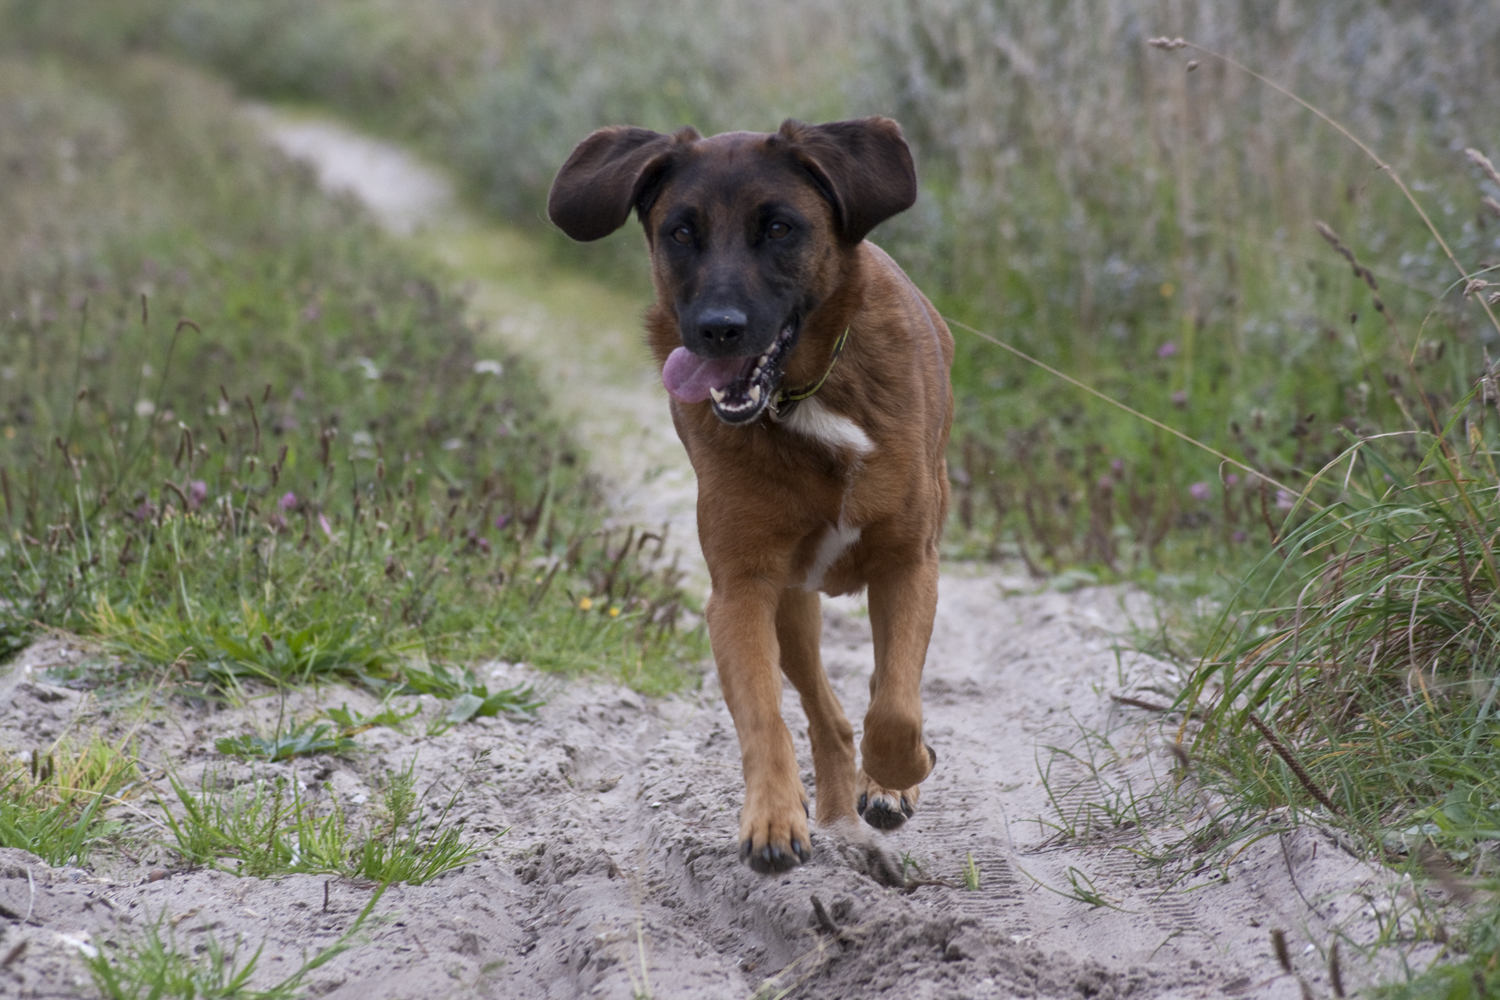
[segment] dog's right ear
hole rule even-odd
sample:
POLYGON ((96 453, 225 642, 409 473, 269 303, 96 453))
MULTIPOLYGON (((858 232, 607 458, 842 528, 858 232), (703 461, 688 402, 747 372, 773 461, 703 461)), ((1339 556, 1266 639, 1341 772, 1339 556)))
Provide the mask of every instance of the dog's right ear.
POLYGON ((639 127, 611 126, 596 131, 580 142, 556 175, 548 197, 549 219, 575 241, 592 241, 610 234, 625 223, 634 207, 644 214, 666 174, 678 144, 698 139, 698 132, 687 127, 669 136, 639 127))

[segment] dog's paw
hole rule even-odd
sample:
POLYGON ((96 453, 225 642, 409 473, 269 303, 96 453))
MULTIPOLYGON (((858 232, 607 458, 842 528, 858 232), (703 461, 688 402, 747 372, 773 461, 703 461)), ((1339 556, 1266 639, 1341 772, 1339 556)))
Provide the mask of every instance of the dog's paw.
POLYGON ((779 805, 770 805, 763 797, 761 802, 748 798, 741 817, 740 838, 740 857, 754 872, 765 873, 785 871, 810 860, 812 853, 808 805, 804 796, 779 805))
MULTIPOLYGON (((892 831, 903 825, 905 821, 914 815, 920 798, 920 787, 915 786, 902 790, 887 789, 877 784, 861 768, 856 777, 856 811, 870 826, 883 831, 892 831)), ((926 746, 933 767, 936 763, 936 755, 931 746, 926 746)))

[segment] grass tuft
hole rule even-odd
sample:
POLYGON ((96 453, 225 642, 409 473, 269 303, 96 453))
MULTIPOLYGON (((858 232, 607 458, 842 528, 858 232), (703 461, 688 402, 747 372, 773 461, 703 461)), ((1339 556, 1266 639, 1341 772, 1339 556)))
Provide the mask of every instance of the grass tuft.
POLYGON ((121 747, 112 746, 96 736, 80 747, 62 741, 46 751, 35 749, 24 759, 8 757, 0 764, 0 846, 24 849, 44 859, 49 865, 87 865, 92 846, 118 829, 119 824, 105 815, 109 806, 125 795, 139 777, 135 759, 121 747))
POLYGON ((468 863, 503 833, 487 842, 464 838, 460 825, 446 825, 458 795, 455 791, 430 825, 421 822, 424 797, 415 793, 415 757, 403 771, 387 771, 382 797, 386 819, 352 823, 339 801, 328 793, 321 809, 294 777, 262 777, 225 790, 217 773, 206 772, 196 792, 174 776, 169 778, 178 808, 162 801, 174 848, 188 865, 211 865, 239 875, 262 878, 297 872, 333 874, 381 883, 401 882, 420 884, 468 863))

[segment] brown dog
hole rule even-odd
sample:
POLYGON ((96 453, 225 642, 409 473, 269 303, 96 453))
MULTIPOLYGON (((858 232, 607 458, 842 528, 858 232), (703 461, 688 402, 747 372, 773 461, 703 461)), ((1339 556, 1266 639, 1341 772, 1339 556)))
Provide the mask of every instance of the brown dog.
POLYGON ((811 126, 788 120, 776 134, 727 133, 705 139, 689 127, 669 135, 632 127, 601 128, 578 145, 553 181, 548 208, 553 222, 575 240, 595 240, 620 228, 634 208, 645 227, 657 297, 645 321, 669 393, 674 424, 697 474, 699 536, 713 584, 706 615, 721 685, 740 740, 746 791, 740 826, 741 854, 757 872, 784 870, 810 858, 807 801, 789 732, 782 718, 779 667, 801 695, 813 749, 818 823, 825 826, 860 815, 877 829, 895 829, 911 814, 936 757, 923 741, 920 683, 936 607, 939 539, 948 504, 945 452, 952 415, 952 338, 941 317, 895 263, 863 238, 876 224, 912 205, 917 193, 913 162, 898 125, 887 118, 872 118, 811 126), (857 773, 852 730, 820 664, 820 592, 847 595, 867 586, 876 660, 857 773))

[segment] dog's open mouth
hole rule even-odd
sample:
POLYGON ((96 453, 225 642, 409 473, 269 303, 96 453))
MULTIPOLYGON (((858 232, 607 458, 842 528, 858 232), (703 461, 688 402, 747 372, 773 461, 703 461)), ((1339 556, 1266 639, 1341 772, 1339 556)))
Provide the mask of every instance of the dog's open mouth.
POLYGON ((702 359, 680 346, 670 354, 663 371, 663 383, 673 397, 684 402, 711 401, 712 410, 719 419, 730 424, 744 424, 757 418, 772 401, 782 379, 783 367, 796 338, 796 323, 789 322, 766 351, 757 357, 744 358, 702 359))

